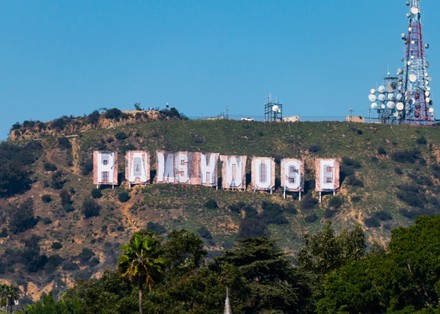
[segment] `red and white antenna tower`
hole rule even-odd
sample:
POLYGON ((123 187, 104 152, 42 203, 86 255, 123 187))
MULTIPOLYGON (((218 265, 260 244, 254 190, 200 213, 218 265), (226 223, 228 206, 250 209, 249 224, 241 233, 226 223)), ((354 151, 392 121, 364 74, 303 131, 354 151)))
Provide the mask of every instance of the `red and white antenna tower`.
POLYGON ((424 44, 422 30, 421 14, 420 5, 421 0, 412 0, 405 3, 410 9, 406 16, 409 20, 407 33, 401 34, 405 44, 405 48, 404 67, 398 69, 396 77, 390 77, 390 73, 385 79, 385 86, 379 86, 378 90, 372 89, 369 98, 372 103, 371 108, 377 111, 379 120, 384 123, 400 123, 420 125, 430 125, 434 120, 434 110, 430 96, 431 94, 429 85, 431 78, 428 73, 429 64, 425 57, 425 49, 429 48, 429 44, 424 44))
POLYGON ((412 0, 405 3, 410 7, 410 11, 407 15, 409 23, 407 34, 402 34, 402 37, 405 42, 405 48, 403 88, 405 101, 404 119, 407 123, 416 124, 431 124, 433 120, 433 114, 432 101, 430 98, 430 89, 429 84, 431 80, 427 71, 429 64, 425 58, 425 49, 430 45, 424 45, 420 12, 420 0, 412 0))

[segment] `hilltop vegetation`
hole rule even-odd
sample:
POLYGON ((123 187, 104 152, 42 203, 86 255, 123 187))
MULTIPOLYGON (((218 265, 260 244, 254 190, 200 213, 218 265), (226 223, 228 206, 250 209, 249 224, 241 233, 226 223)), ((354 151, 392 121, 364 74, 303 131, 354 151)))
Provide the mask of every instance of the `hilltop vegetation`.
MULTIPOLYGON (((42 292, 63 291, 77 280, 102 275, 104 269, 115 266, 121 244, 127 242, 133 233, 141 229, 153 230, 165 235, 175 229, 185 228, 201 236, 209 258, 222 254, 225 249, 230 249, 236 239, 251 236, 271 236, 288 256, 295 256, 304 243, 304 235, 317 233, 325 222, 330 221, 337 232, 358 225, 365 233, 368 245, 373 243, 388 244, 392 228, 411 225, 419 215, 439 215, 440 171, 440 128, 431 127, 395 126, 333 122, 272 124, 223 120, 215 121, 193 121, 178 119, 137 121, 129 119, 123 123, 108 124, 106 128, 84 126, 71 132, 24 133, 40 141, 31 141, 24 136, 0 145, 0 262, 0 278, 12 280, 26 291, 29 298, 38 298, 42 292), (278 164, 276 177, 279 178, 279 161, 286 156, 304 159, 306 164, 305 192, 301 201, 291 194, 284 200, 280 188, 274 194, 218 190, 196 186, 154 184, 129 190, 123 180, 124 152, 133 149, 147 150, 152 154, 153 176, 156 150, 214 152, 252 156, 273 156, 278 164), (318 157, 341 157, 341 188, 335 196, 328 194, 324 195, 322 204, 318 204, 314 186, 313 160, 318 157), (114 189, 108 188, 97 190, 92 183, 92 151, 106 149, 118 151, 121 184, 114 189)), ((247 178, 250 183, 250 168, 248 163, 247 178)))

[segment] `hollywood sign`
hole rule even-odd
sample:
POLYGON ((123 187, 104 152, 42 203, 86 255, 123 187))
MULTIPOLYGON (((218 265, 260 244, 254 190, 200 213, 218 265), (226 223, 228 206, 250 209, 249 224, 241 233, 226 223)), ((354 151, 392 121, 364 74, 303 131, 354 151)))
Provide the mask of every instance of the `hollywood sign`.
MULTIPOLYGON (((227 155, 220 155, 219 153, 181 152, 172 153, 163 151, 156 151, 156 170, 155 183, 172 184, 181 184, 198 185, 218 188, 218 159, 222 161, 222 189, 246 190, 246 168, 247 156, 227 155)), ((118 185, 118 170, 117 153, 110 151, 93 151, 93 183, 98 187, 102 185, 118 185)), ((137 184, 149 184, 151 179, 150 174, 151 167, 149 151, 128 151, 125 156, 125 178, 130 187, 137 184)), ((268 191, 272 193, 275 189, 275 159, 270 157, 252 157, 251 162, 251 187, 253 191, 268 191)), ((283 158, 280 164, 280 185, 283 189, 285 197, 286 192, 299 192, 299 198, 304 190, 304 163, 301 159, 289 158, 283 158)), ((334 158, 319 158, 315 160, 316 192, 334 192, 339 188, 339 160, 334 158)))

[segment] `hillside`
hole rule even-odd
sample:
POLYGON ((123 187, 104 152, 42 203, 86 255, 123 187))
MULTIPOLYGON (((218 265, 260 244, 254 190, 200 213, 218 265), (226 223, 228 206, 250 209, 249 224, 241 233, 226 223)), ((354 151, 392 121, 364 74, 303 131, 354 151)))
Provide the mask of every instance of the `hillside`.
MULTIPOLYGON (((84 127, 61 133, 51 132, 21 136, 1 145, 0 206, 0 280, 12 281, 23 288, 32 299, 49 290, 61 291, 77 280, 100 275, 104 269, 114 266, 119 253, 119 246, 130 238, 133 232, 143 228, 164 232, 179 228, 186 228, 201 235, 211 255, 231 246, 237 237, 260 232, 277 239, 281 247, 293 256, 302 244, 304 234, 317 232, 325 221, 330 220, 335 229, 339 230, 359 224, 368 236, 369 242, 387 243, 392 227, 410 225, 418 215, 440 214, 440 128, 333 122, 273 124, 224 120, 204 121, 146 119, 141 121, 130 120, 126 123, 113 124, 104 129, 84 127), (213 152, 254 156, 273 156, 277 163, 277 178, 279 178, 279 160, 284 157, 302 158, 306 164, 306 190, 301 202, 297 200, 297 195, 289 195, 285 200, 279 187, 274 194, 218 190, 195 186, 153 184, 129 190, 124 181, 115 189, 103 188, 100 193, 94 189, 91 174, 92 151, 105 149, 119 151, 119 178, 123 179, 124 155, 127 150, 139 149, 150 151, 154 177, 155 150, 213 152), (341 171, 342 185, 336 196, 325 194, 321 205, 315 201, 313 160, 319 157, 342 157, 341 171), (12 185, 11 178, 16 178, 20 185, 12 185)), ((250 162, 246 168, 250 182, 250 162)))

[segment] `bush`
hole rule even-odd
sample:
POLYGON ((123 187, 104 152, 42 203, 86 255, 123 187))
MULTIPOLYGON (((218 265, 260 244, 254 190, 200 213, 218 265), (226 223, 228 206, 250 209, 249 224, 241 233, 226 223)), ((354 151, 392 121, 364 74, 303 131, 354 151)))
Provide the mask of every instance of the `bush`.
POLYGON ((323 217, 329 219, 327 218, 332 218, 336 213, 336 211, 335 210, 327 209, 324 212, 324 213, 323 217))
POLYGON ((56 269, 56 268, 65 260, 57 254, 54 255, 47 258, 47 262, 45 267, 45 271, 48 273, 53 273, 56 269))
POLYGON ((417 160, 421 158, 421 154, 420 151, 416 150, 408 150, 406 151, 400 151, 394 152, 391 156, 392 160, 393 160, 400 163, 413 163, 417 160))
POLYGON ((418 138, 417 138, 416 142, 421 145, 426 145, 427 143, 427 142, 426 138, 422 135, 418 138))
POLYGON ((61 243, 59 242, 55 242, 53 243, 52 243, 51 247, 52 249, 57 250, 61 249, 63 247, 61 243))
POLYGON ((156 232, 154 233, 161 234, 165 234, 167 232, 166 228, 161 225, 158 223, 156 223, 151 221, 147 223, 146 229, 149 231, 156 232))
POLYGON ((94 111, 86 117, 86 123, 92 124, 95 125, 98 123, 100 116, 99 112, 95 110, 96 111, 94 111))
POLYGON ((311 153, 316 153, 320 151, 321 149, 321 147, 317 144, 311 144, 313 145, 309 146, 308 151, 311 153))
POLYGON ((52 201, 52 197, 50 195, 46 194, 41 197, 41 198, 44 203, 50 203, 52 201))
POLYGON ((7 235, 7 230, 6 228, 2 228, 1 232, 0 233, 0 238, 6 238, 8 234, 7 235))
POLYGON ((52 181, 50 186, 54 189, 62 189, 67 180, 64 176, 64 173, 61 171, 59 170, 55 172, 54 173, 52 176, 52 181))
POLYGON ((242 209, 246 206, 245 202, 241 201, 238 202, 230 205, 229 204, 229 209, 233 212, 240 213, 242 209))
POLYGON ((294 204, 292 203, 290 203, 285 206, 284 205, 284 210, 286 213, 293 214, 293 215, 297 214, 297 210, 294 204))
POLYGON ((364 187, 364 185, 363 181, 357 178, 353 175, 351 176, 349 176, 346 181, 347 184, 356 187, 364 187))
POLYGON ((121 202, 127 202, 130 198, 130 196, 128 192, 126 191, 122 191, 118 193, 118 200, 121 202))
POLYGON ((71 196, 67 191, 63 189, 63 190, 60 191, 59 195, 61 199, 61 204, 63 207, 68 204, 70 204, 72 203, 71 196))
POLYGON ((310 210, 316 207, 318 203, 319 202, 310 195, 312 194, 307 194, 306 196, 302 198, 301 203, 301 208, 306 211, 310 210))
POLYGON ((91 159, 87 159, 86 161, 81 164, 81 171, 83 175, 87 175, 91 173, 93 170, 93 160, 91 159))
POLYGON ((10 231, 16 234, 25 231, 34 227, 38 223, 38 219, 34 217, 34 213, 33 200, 29 198, 23 202, 20 206, 13 211, 10 220, 9 227, 10 231))
POLYGON ((343 199, 337 196, 335 196, 330 199, 329 206, 335 209, 337 209, 341 207, 343 203, 343 199))
POLYGON ((318 216, 314 213, 310 215, 309 215, 304 218, 304 221, 308 223, 312 223, 318 220, 318 216))
POLYGON ((387 155, 387 154, 386 150, 382 147, 379 147, 377 151, 379 155, 387 155))
POLYGON ((83 263, 83 264, 87 262, 94 256, 95 256, 95 253, 91 250, 87 248, 83 248, 82 252, 78 255, 78 257, 81 263, 83 263))
POLYGON ((91 192, 91 196, 95 199, 97 199, 101 197, 102 195, 102 193, 100 189, 98 188, 93 188, 91 192))
POLYGON ((42 222, 46 225, 48 225, 52 223, 52 219, 49 217, 44 217, 43 219, 42 217, 42 222))
POLYGON ((31 175, 32 173, 28 167, 33 164, 41 153, 42 147, 40 143, 32 142, 22 146, 20 146, 7 143, 0 143, 0 197, 9 197, 26 191, 30 189, 32 184, 31 175))
POLYGON ((72 146, 71 145, 70 141, 65 137, 59 137, 58 140, 58 144, 61 149, 66 150, 71 149, 72 146))
POLYGON ((365 217, 364 222, 366 226, 366 227, 371 228, 375 228, 380 227, 380 223, 378 219, 377 218, 373 216, 373 217, 366 218, 365 217))
POLYGON ((284 217, 283 213, 283 209, 279 204, 263 201, 262 206, 263 210, 263 217, 267 222, 269 224, 275 224, 279 225, 286 224, 288 223, 287 219, 284 217))
POLYGON ((396 167, 394 170, 397 175, 403 175, 403 171, 400 167, 396 167))
POLYGON ((45 162, 44 165, 43 164, 45 170, 48 171, 56 171, 57 169, 56 165, 52 163, 48 162, 45 162))
POLYGON ((119 120, 123 117, 123 115, 122 111, 116 108, 111 108, 113 109, 109 109, 105 112, 104 117, 108 119, 119 120))
POLYGON ((210 232, 205 226, 200 226, 202 227, 198 228, 197 232, 200 236, 201 237, 205 239, 212 239, 212 236, 210 232))
POLYGON ((100 207, 93 199, 89 198, 88 198, 84 200, 82 206, 82 210, 83 214, 86 219, 91 217, 98 216, 99 216, 100 212, 100 207))
POLYGON ((374 213, 373 217, 374 217, 379 220, 383 221, 387 221, 392 220, 392 216, 384 211, 381 211, 374 213))
POLYGON ((123 132, 120 132, 116 133, 114 137, 115 137, 115 139, 119 140, 123 140, 127 139, 128 136, 123 132))
POLYGON ((210 209, 217 209, 218 207, 218 205, 216 201, 212 199, 208 199, 205 203, 204 206, 205 208, 210 209))

